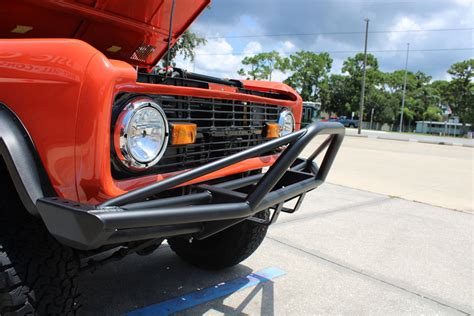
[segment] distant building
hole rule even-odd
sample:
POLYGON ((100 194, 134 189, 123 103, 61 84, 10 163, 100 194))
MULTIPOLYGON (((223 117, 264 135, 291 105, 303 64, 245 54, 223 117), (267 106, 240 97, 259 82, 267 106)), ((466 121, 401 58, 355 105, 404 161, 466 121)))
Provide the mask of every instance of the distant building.
POLYGON ((471 124, 466 124, 464 125, 457 120, 451 120, 447 122, 422 121, 416 121, 416 128, 415 132, 420 133, 440 135, 453 136, 462 136, 466 134, 470 130, 471 124))

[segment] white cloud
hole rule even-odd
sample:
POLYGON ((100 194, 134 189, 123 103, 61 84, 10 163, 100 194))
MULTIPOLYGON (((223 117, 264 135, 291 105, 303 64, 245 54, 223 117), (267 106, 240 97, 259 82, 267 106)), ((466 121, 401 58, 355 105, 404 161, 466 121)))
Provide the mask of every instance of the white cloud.
POLYGON ((455 0, 456 4, 462 6, 473 6, 473 1, 471 0, 455 0))
MULTIPOLYGON (((227 78, 232 78, 237 77, 236 73, 240 66, 242 56, 234 55, 234 49, 226 39, 221 38, 219 39, 210 39, 205 46, 197 48, 194 62, 187 60, 183 60, 182 56, 179 56, 176 61, 178 67, 184 68, 190 71, 227 78)), ((246 50, 250 53, 253 53, 257 51, 261 51, 262 47, 258 42, 251 42, 246 46, 246 50)))
POLYGON ((234 49, 230 43, 224 38, 218 39, 210 39, 205 46, 199 47, 196 51, 196 55, 194 63, 188 60, 184 60, 181 55, 176 58, 176 62, 177 66, 194 72, 206 74, 224 78, 241 78, 236 72, 242 67, 241 60, 247 55, 251 55, 263 52, 263 47, 258 41, 250 41, 243 49, 244 56, 239 52, 234 52, 234 49))
MULTIPOLYGON (((370 17, 370 31, 393 30, 413 30, 463 28, 473 27, 473 0, 444 0, 388 1, 382 0, 360 1, 330 1, 298 0, 298 5, 285 0, 242 0, 236 1, 214 0, 210 10, 206 10, 193 29, 206 36, 226 36, 264 34, 296 34, 316 32, 335 33, 316 36, 278 36, 268 37, 228 39, 227 43, 233 48, 230 56, 210 58, 222 72, 213 71, 208 65, 201 65, 203 69, 217 75, 224 74, 235 77, 242 58, 237 52, 258 52, 275 50, 283 54, 300 50, 318 51, 351 51, 347 53, 332 53, 333 63, 333 72, 338 72, 344 59, 363 51, 364 17, 370 17), (353 31, 362 33, 340 34, 353 31)), ((410 66, 413 71, 421 70, 439 79, 444 78, 446 70, 455 62, 472 57, 472 51, 419 51, 428 49, 439 48, 445 49, 473 47, 472 30, 456 31, 371 33, 369 37, 369 51, 392 50, 400 50, 400 52, 373 53, 378 58, 380 67, 384 72, 403 68, 406 45, 410 41, 410 66)))
POLYGON ((262 46, 259 42, 254 41, 250 41, 246 46, 243 51, 243 53, 247 55, 247 54, 251 55, 252 54, 257 54, 262 52, 263 51, 263 47, 262 46))
POLYGON ((189 60, 184 60, 184 59, 182 55, 177 55, 174 61, 176 63, 176 67, 188 70, 189 71, 193 71, 193 66, 194 68, 193 62, 192 62, 189 60))
POLYGON ((207 73, 222 77, 234 77, 241 60, 239 56, 233 55, 233 47, 224 39, 217 39, 215 40, 210 40, 205 47, 201 48, 196 51, 195 67, 197 72, 207 73))
POLYGON ((340 58, 333 58, 332 69, 331 68, 331 73, 335 73, 337 74, 342 72, 342 70, 344 59, 340 58))
POLYGON ((278 82, 282 82, 283 81, 287 78, 288 78, 288 74, 286 74, 282 72, 277 70, 272 73, 272 81, 278 82))
POLYGON ((287 54, 296 51, 296 47, 291 41, 287 40, 283 42, 280 42, 279 47, 277 50, 280 54, 287 54))

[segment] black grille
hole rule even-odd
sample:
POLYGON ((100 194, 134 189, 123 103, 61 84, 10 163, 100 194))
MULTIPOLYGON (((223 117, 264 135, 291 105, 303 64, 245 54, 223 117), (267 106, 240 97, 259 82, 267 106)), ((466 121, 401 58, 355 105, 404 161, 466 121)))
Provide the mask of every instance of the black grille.
POLYGON ((154 169, 155 172, 170 172, 187 168, 192 168, 227 156, 264 142, 263 132, 266 122, 277 122, 279 113, 279 106, 259 103, 244 102, 236 100, 229 100, 176 96, 159 96, 153 97, 163 108, 170 123, 177 122, 191 122, 197 124, 197 139, 195 144, 176 146, 169 146, 163 157, 154 169))
MULTIPOLYGON (((112 157, 112 173, 114 178, 119 179, 141 176, 147 174, 159 174, 193 168, 239 152, 267 141, 263 135, 266 122, 277 122, 281 107, 276 105, 262 103, 246 102, 235 100, 229 100, 183 96, 155 95, 146 95, 162 106, 170 123, 195 123, 197 127, 197 136, 195 144, 173 146, 169 144, 165 153, 157 165, 138 174, 132 173, 120 164, 111 146, 112 157)), ((115 121, 123 106, 137 95, 125 93, 117 97, 113 113, 113 121, 115 121)))

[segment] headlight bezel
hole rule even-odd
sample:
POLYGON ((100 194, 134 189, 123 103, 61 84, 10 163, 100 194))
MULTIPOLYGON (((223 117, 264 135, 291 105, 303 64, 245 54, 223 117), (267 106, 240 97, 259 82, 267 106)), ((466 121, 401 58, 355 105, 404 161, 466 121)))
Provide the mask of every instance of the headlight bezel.
POLYGON ((293 133, 295 131, 296 125, 295 119, 293 114, 291 110, 287 108, 284 108, 280 113, 278 119, 278 123, 280 127, 280 137, 293 133), (287 116, 291 118, 291 131, 285 131, 284 128, 286 124, 286 120, 287 116))
POLYGON ((143 171, 156 165, 163 156, 168 145, 169 137, 169 124, 165 113, 159 104, 151 98, 145 97, 138 97, 129 101, 122 109, 116 120, 114 131, 114 143, 115 153, 123 166, 132 171, 143 171), (145 108, 151 108, 158 113, 164 128, 164 134, 162 138, 162 142, 161 147, 158 151, 157 155, 152 159, 148 161, 142 161, 133 156, 128 137, 130 125, 135 115, 145 108))

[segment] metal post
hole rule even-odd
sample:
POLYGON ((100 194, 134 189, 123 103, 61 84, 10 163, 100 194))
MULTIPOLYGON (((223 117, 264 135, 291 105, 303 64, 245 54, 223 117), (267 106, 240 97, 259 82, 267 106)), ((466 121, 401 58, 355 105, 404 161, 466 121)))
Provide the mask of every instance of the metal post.
POLYGON ((366 23, 365 43, 364 54, 363 75, 361 91, 361 97, 359 115, 358 134, 361 134, 361 129, 363 118, 363 113, 365 94, 365 89, 366 73, 367 55, 367 51, 368 35, 369 19, 367 18, 364 20, 366 23))
POLYGON ((407 75, 407 71, 409 52, 409 43, 407 43, 407 48, 406 59, 405 68, 404 81, 402 98, 402 102, 400 119, 400 123, 399 132, 401 133, 403 130, 403 118, 405 102, 406 93, 407 75))
POLYGON ((373 118, 374 112, 374 108, 371 109, 370 125, 370 129, 372 129, 373 118))

